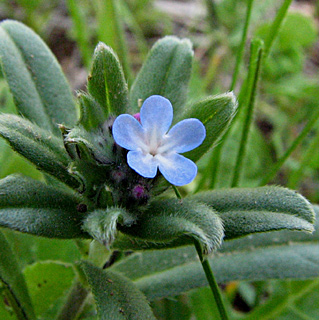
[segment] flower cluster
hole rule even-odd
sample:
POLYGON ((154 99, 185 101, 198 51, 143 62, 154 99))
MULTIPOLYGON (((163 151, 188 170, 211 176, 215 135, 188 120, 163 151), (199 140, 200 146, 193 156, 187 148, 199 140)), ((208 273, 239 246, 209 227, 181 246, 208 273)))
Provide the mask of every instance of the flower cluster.
POLYGON ((169 100, 159 95, 153 95, 145 100, 140 111, 139 117, 127 114, 123 114, 117 117, 114 122, 112 131, 115 142, 120 146, 128 150, 127 159, 128 165, 139 174, 146 178, 154 178, 159 170, 168 182, 177 186, 181 186, 190 183, 195 177, 197 173, 197 165, 192 161, 179 154, 189 151, 199 146, 205 138, 206 134, 204 125, 197 119, 192 118, 183 120, 176 124, 169 131, 173 118, 173 109, 169 100))

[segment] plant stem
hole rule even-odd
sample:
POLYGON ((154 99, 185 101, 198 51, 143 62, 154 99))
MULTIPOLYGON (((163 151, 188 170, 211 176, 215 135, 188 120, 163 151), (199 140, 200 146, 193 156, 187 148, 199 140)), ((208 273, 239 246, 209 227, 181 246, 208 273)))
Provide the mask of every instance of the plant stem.
POLYGON ((176 197, 180 200, 182 199, 182 197, 179 191, 176 186, 172 185, 172 187, 175 193, 176 197))
POLYGON ((212 292, 214 297, 215 302, 220 315, 221 320, 229 320, 222 298, 218 285, 216 281, 209 263, 207 259, 204 259, 201 246, 199 242, 196 240, 194 240, 195 247, 201 263, 212 292))
POLYGON ((278 11, 276 16, 272 24, 265 40, 265 49, 264 53, 265 57, 267 57, 271 49, 273 43, 275 39, 278 34, 283 21, 287 13, 292 0, 285 0, 284 2, 278 11))
POLYGON ((251 16, 252 6, 254 0, 247 0, 247 9, 246 14, 244 27, 241 41, 236 59, 236 63, 235 68, 232 79, 232 82, 230 87, 230 91, 234 90, 236 84, 239 71, 243 56, 245 46, 247 38, 247 34, 251 16))
MULTIPOLYGON (((215 300, 216 305, 220 315, 221 320, 227 320, 229 319, 219 290, 218 285, 216 281, 209 263, 207 259, 204 258, 200 242, 198 240, 194 239, 194 244, 198 255, 206 276, 207 280, 209 284, 215 300)), ((173 188, 178 199, 182 200, 182 197, 176 186, 172 185, 173 188)))
POLYGON ((246 152, 248 140, 250 129, 252 123, 254 106, 257 86, 258 81, 260 73, 260 69, 263 51, 263 42, 259 39, 254 39, 251 44, 251 54, 249 70, 248 77, 248 103, 247 107, 243 110, 247 109, 243 129, 242 131, 240 145, 238 153, 235 167, 233 175, 232 187, 237 187, 239 183, 240 178, 243 168, 243 163, 246 152))

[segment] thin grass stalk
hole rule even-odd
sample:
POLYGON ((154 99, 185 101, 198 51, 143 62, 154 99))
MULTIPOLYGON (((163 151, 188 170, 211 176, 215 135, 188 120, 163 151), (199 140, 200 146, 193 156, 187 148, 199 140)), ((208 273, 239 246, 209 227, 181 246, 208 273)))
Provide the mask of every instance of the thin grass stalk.
POLYGON ((94 0, 94 3, 97 17, 98 25, 98 29, 97 31, 99 40, 105 43, 113 49, 117 54, 123 66, 123 68, 126 78, 129 83, 131 82, 131 71, 128 56, 128 51, 126 45, 124 29, 119 17, 118 2, 114 0, 94 0))
POLYGON ((276 38, 278 34, 283 21, 286 16, 287 13, 291 3, 292 3, 292 0, 285 0, 278 11, 276 16, 272 24, 265 40, 265 46, 264 53, 265 57, 267 57, 276 38))
POLYGON ((305 170, 307 167, 307 165, 312 159, 317 152, 319 144, 319 132, 317 132, 316 136, 313 138, 300 163, 299 164, 299 168, 291 174, 289 178, 288 187, 292 189, 297 189, 305 170))
POLYGON ((75 0, 67 0, 66 2, 72 21, 74 28, 75 36, 75 40, 77 41, 82 58, 84 64, 87 69, 90 67, 91 59, 93 51, 90 45, 90 39, 88 31, 86 18, 80 6, 80 2, 75 0))
POLYGON ((246 42, 247 40, 248 29, 249 27, 252 9, 253 1, 255 0, 247 0, 247 7, 245 21, 241 41, 239 46, 237 55, 236 60, 235 69, 233 74, 232 81, 230 88, 230 91, 233 91, 236 85, 237 80, 242 61, 246 42))
POLYGON ((236 187, 238 186, 243 168, 244 160, 248 143, 249 134, 252 123, 255 101, 257 86, 260 74, 261 65, 263 50, 263 41, 259 39, 254 39, 251 44, 251 55, 249 67, 248 80, 248 104, 245 110, 247 109, 244 124, 238 153, 237 157, 231 186, 236 187))
POLYGON ((289 157, 296 149, 300 143, 302 143, 307 136, 310 131, 312 130, 319 118, 319 109, 318 107, 315 113, 314 113, 312 117, 305 126, 298 136, 284 154, 272 167, 261 181, 259 185, 261 186, 266 184, 268 183, 274 178, 285 162, 289 157))
MULTIPOLYGON (((281 7, 280 7, 274 20, 271 26, 270 30, 266 39, 267 44, 265 44, 264 48, 264 56, 263 61, 265 61, 271 50, 272 45, 278 34, 283 21, 287 13, 292 0, 285 0, 281 7)), ((241 96, 245 96, 246 90, 246 85, 244 81, 241 89, 239 97, 239 111, 236 117, 233 122, 232 126, 227 130, 219 146, 220 149, 216 156, 214 160, 214 166, 219 168, 221 160, 223 147, 231 129, 233 126, 241 110, 241 96)), ((217 178, 218 171, 215 171, 215 175, 210 180, 213 181, 213 185, 215 185, 217 178)), ((249 26, 246 27, 249 28, 249 26)))
POLYGON ((125 1, 121 0, 120 2, 119 0, 120 13, 128 27, 128 28, 133 34, 136 40, 137 46, 142 60, 146 58, 147 55, 149 50, 147 42, 142 30, 135 18, 134 14, 131 11, 128 5, 125 1))

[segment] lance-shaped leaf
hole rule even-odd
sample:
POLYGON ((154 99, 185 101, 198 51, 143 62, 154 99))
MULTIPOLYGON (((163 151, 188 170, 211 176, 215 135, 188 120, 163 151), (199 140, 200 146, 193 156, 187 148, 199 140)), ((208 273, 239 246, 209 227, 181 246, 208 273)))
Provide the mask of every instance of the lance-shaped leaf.
POLYGON ((131 214, 124 209, 119 207, 111 207, 106 209, 99 209, 92 212, 87 216, 83 222, 83 229, 90 234, 93 238, 101 243, 107 247, 111 245, 115 238, 117 231, 117 225, 120 224, 129 227, 136 221, 136 217, 131 214))
POLYGON ((66 135, 64 141, 66 145, 70 144, 74 144, 78 146, 77 155, 80 159, 84 159, 95 163, 106 164, 111 164, 113 156, 112 152, 112 148, 114 141, 109 132, 99 130, 88 132, 84 128, 80 126, 76 126, 66 135))
POLYGON ((117 320, 130 319, 139 320, 156 320, 149 305, 145 297, 135 286, 132 281, 118 273, 105 271, 87 262, 82 262, 81 265, 87 277, 89 283, 92 288, 93 293, 97 306, 98 315, 100 320, 105 320, 110 319, 117 320))
POLYGON ((119 227, 121 231, 129 235, 148 242, 157 244, 182 245, 188 244, 194 239, 198 240, 201 244, 205 254, 209 254, 220 245, 224 235, 222 222, 216 212, 205 205, 195 201, 184 200, 180 201, 176 199, 167 199, 169 200, 154 201, 140 217, 136 223, 130 227, 119 227))
POLYGON ((50 131, 56 135, 61 135, 56 124, 64 124, 68 126, 73 126, 77 119, 74 100, 67 82, 57 61, 49 49, 40 38, 30 29, 17 21, 5 20, 0 25, 0 58, 4 75, 7 80, 14 98, 18 111, 27 118, 41 127, 50 131))
POLYGON ((213 146, 216 144, 223 135, 230 124, 237 111, 237 103, 236 98, 232 92, 227 93, 210 97, 198 102, 193 105, 183 114, 183 118, 197 118, 205 125, 206 131, 206 137, 203 143, 195 149, 184 154, 188 158, 194 161, 196 161, 213 146))
POLYGON ((67 239, 81 237, 89 237, 81 228, 81 222, 84 216, 83 209, 83 205, 79 206, 81 199, 74 194, 65 192, 29 178, 13 175, 0 180, 0 226, 5 227, 22 232, 50 238, 56 238, 67 239))
POLYGON ((251 233, 271 231, 283 229, 298 230, 312 232, 314 229, 313 225, 314 221, 314 212, 309 202, 302 196, 296 192, 282 187, 267 187, 256 188, 236 188, 211 191, 199 193, 191 197, 191 198, 204 203, 210 206, 217 211, 223 222, 225 230, 225 239, 230 239, 246 235, 251 233))
MULTIPOLYGON (((117 56, 110 47, 101 42, 100 41, 95 50, 93 60, 93 65, 88 80, 88 91, 96 100, 99 104, 101 109, 100 113, 104 115, 99 120, 101 124, 108 119, 109 114, 117 116, 118 115, 127 112, 128 102, 128 90, 123 71, 117 56)), ((88 109, 87 112, 91 112, 88 109)))
POLYGON ((139 99, 144 100, 152 95, 160 95, 169 99, 173 106, 175 116, 179 114, 182 110, 181 109, 185 103, 187 96, 187 89, 191 73, 193 53, 192 46, 189 40, 185 39, 181 40, 172 36, 167 36, 156 43, 151 50, 142 68, 133 84, 130 96, 130 103, 134 111, 138 113, 139 99))
POLYGON ((70 159, 64 148, 62 138, 58 138, 48 131, 41 128, 27 120, 17 116, 8 114, 2 114, 0 117, 0 135, 8 141, 13 149, 30 161, 39 169, 54 176, 56 178, 72 187, 78 187, 79 183, 68 171, 68 167, 70 159))
MULTIPOLYGON (((223 283, 236 280, 250 280, 254 281, 272 279, 303 279, 319 277, 319 206, 315 206, 317 221, 314 234, 284 230, 265 233, 259 233, 233 240, 224 241, 217 254, 208 258, 218 283, 223 283)), ((150 300, 176 295, 191 289, 208 285, 194 247, 183 247, 183 248, 164 250, 152 250, 133 254, 110 267, 110 271, 124 272, 146 295, 150 300)))
POLYGON ((15 256, 8 242, 2 233, 0 231, 0 248, 1 246, 0 255, 0 282, 2 282, 4 288, 4 292, 6 297, 18 316, 19 319, 31 320, 36 318, 34 312, 31 301, 26 284, 25 280, 22 274, 15 256))
POLYGON ((92 129, 96 129, 100 127, 104 120, 105 122, 107 118, 105 111, 95 99, 89 94, 83 93, 79 93, 78 96, 80 111, 81 115, 79 120, 79 124, 82 125, 85 130, 89 131, 92 129))

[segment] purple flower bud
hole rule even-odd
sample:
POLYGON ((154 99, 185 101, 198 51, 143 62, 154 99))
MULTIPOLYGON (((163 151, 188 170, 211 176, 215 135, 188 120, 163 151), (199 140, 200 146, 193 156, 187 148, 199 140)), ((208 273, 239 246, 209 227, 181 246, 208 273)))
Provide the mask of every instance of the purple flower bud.
POLYGON ((140 115, 140 113, 137 113, 133 115, 134 118, 140 122, 141 122, 140 115))
POLYGON ((145 187, 139 184, 135 186, 132 191, 132 194, 134 198, 140 200, 138 199, 143 199, 148 197, 148 195, 145 187))

